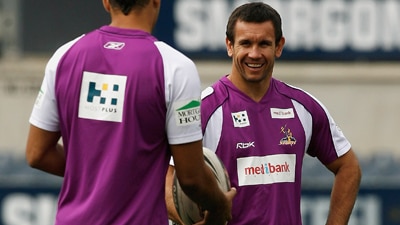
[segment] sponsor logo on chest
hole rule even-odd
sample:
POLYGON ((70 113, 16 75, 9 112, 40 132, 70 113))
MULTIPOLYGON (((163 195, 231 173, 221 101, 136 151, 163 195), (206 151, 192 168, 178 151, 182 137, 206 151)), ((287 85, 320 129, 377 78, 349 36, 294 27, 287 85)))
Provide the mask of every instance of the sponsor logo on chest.
POLYGON ((232 119, 233 119, 233 123, 234 127, 245 127, 250 126, 250 122, 247 113, 247 111, 242 111, 238 112, 235 112, 231 113, 232 119))
MULTIPOLYGON (((234 127, 245 127, 250 126, 250 122, 248 114, 246 110, 242 110, 244 111, 232 112, 231 113, 234 127)), ((270 108, 270 114, 272 119, 290 119, 295 118, 294 109, 292 108, 283 109, 281 108, 270 108)))
POLYGON ((290 182, 294 182, 295 178, 296 154, 279 154, 275 155, 237 158, 237 170, 239 185, 240 186, 267 184, 290 182))
POLYGON ((293 108, 284 109, 278 108, 271 108, 270 110, 271 114, 271 118, 278 119, 287 119, 294 118, 294 112, 293 108))

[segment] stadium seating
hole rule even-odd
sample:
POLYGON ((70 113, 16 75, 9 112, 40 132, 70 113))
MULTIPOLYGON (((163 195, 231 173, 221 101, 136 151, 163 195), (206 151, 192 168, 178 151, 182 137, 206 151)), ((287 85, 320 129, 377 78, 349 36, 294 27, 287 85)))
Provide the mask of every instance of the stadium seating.
MULTIPOLYGON (((0 151, 0 186, 9 185, 23 186, 30 185, 48 186, 61 185, 62 178, 48 174, 30 167, 27 164, 24 157, 19 156, 19 157, 9 153, 11 151, 0 151)), ((396 155, 389 151, 376 151, 377 153, 362 157, 359 158, 363 175, 361 185, 363 187, 375 187, 380 184, 383 187, 392 186, 400 188, 400 158, 395 156, 396 155)), ((333 180, 333 174, 328 171, 318 160, 307 155, 305 156, 303 161, 302 182, 304 187, 320 187, 322 188, 330 186, 333 180)))

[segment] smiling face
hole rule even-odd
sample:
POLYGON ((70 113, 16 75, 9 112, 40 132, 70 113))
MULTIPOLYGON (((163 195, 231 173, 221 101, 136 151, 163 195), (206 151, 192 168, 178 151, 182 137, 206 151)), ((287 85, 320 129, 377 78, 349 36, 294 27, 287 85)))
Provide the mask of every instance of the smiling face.
POLYGON ((231 75, 231 79, 238 86, 245 85, 251 83, 268 83, 272 75, 275 59, 280 57, 281 55, 284 43, 284 39, 283 36, 277 44, 276 41, 273 23, 270 21, 266 21, 261 23, 245 22, 238 19, 234 31, 234 43, 226 39, 226 43, 228 54, 232 59, 233 62, 231 75))

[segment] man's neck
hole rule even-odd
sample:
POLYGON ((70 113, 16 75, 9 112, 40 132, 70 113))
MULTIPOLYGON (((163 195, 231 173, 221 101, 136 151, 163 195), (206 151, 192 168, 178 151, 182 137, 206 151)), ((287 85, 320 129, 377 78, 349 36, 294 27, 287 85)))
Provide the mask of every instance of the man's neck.
POLYGON ((154 25, 156 16, 152 16, 152 12, 148 10, 142 10, 140 13, 134 12, 129 13, 131 14, 125 15, 121 12, 120 11, 111 13, 111 21, 110 26, 127 29, 133 29, 142 30, 146 32, 151 33, 154 25))

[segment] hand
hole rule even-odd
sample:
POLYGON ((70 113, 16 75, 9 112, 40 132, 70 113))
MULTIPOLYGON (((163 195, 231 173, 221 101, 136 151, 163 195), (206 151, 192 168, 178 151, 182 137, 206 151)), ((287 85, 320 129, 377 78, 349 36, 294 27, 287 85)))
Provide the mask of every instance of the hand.
POLYGON ((237 191, 236 188, 231 188, 231 190, 225 193, 225 196, 227 200, 226 203, 225 207, 223 207, 219 208, 214 211, 206 211, 205 213, 204 220, 197 223, 194 225, 226 225, 228 221, 232 220, 232 216, 231 211, 233 198, 235 197, 237 191))

